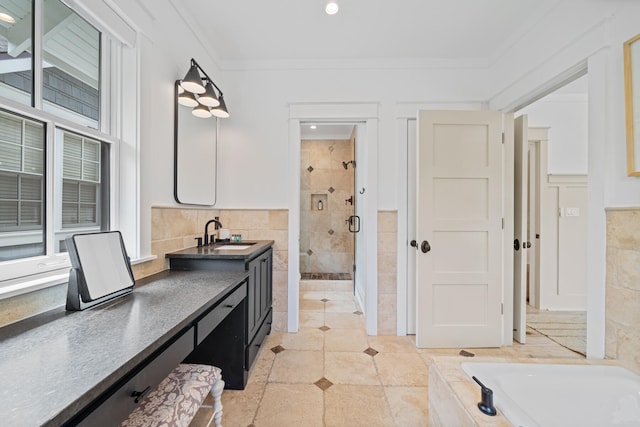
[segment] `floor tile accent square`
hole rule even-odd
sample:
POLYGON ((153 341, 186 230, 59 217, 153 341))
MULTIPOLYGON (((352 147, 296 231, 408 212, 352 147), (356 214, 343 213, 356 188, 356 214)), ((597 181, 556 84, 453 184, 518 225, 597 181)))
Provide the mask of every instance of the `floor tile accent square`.
POLYGON ((333 383, 324 377, 313 383, 322 390, 324 391, 326 390, 333 385, 333 383))
POLYGON ((325 332, 331 329, 332 328, 330 328, 325 325, 326 326, 323 326, 319 328, 317 329, 319 329, 324 332, 325 332))
POLYGON ((271 348, 271 351, 276 354, 277 354, 285 350, 285 348, 280 345, 274 346, 276 347, 271 348))
POLYGON ((379 353, 378 351, 370 347, 365 350, 364 349, 364 353, 373 357, 379 353))

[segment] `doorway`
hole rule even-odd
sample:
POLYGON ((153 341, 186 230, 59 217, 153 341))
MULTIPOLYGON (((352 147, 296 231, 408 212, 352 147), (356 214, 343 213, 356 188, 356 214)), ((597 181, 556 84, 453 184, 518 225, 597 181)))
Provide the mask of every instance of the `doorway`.
POLYGON ((584 355, 586 351, 587 279, 588 212, 588 160, 588 135, 587 76, 583 75, 520 110, 515 114, 527 114, 530 135, 525 145, 525 156, 528 161, 528 216, 526 237, 523 241, 527 241, 526 256, 526 328, 542 333, 562 345, 584 355))
POLYGON ((355 158, 358 187, 354 200, 354 204, 359 216, 363 232, 357 233, 356 250, 357 257, 356 284, 361 283, 363 294, 361 304, 364 313, 367 335, 377 335, 377 241, 375 234, 368 240, 366 234, 377 233, 378 175, 377 141, 378 137, 378 104, 323 104, 290 104, 289 109, 289 180, 289 208, 287 330, 291 332, 297 332, 299 325, 300 297, 300 246, 301 200, 300 196, 301 132, 301 123, 328 123, 356 124, 357 133, 356 152, 355 158))
MULTIPOLYGON (((584 171, 576 170, 561 170, 557 175, 573 175, 568 181, 575 181, 570 185, 575 186, 578 175, 586 175, 586 157, 588 137, 586 130, 588 126, 587 101, 587 88, 586 67, 580 73, 574 73, 572 77, 564 80, 562 85, 553 86, 555 90, 549 91, 551 98, 555 97, 560 106, 566 107, 568 102, 578 100, 585 110, 577 116, 572 114, 567 121, 571 123, 578 122, 584 130, 581 141, 584 145, 580 152, 585 154, 582 158, 584 165, 584 171), (580 78, 573 86, 566 83, 580 78)), ((399 121, 401 128, 400 136, 407 140, 407 151, 404 157, 407 159, 408 171, 406 204, 407 208, 407 236, 414 236, 413 229, 415 220, 413 216, 414 208, 412 197, 415 191, 413 184, 415 157, 415 146, 416 132, 414 119, 399 121)), ((406 262, 408 266, 407 271, 406 283, 410 284, 407 289, 406 294, 402 295, 406 300, 406 333, 415 333, 415 288, 410 285, 415 283, 415 279, 411 280, 415 264, 415 249, 409 247, 409 239, 401 243, 407 246, 406 262)), ((530 103, 531 107, 527 106, 528 110, 523 110, 526 112, 537 106, 545 104, 549 99, 540 97, 534 98, 539 101, 530 103)), ((560 117, 556 111, 549 111, 548 115, 556 119, 560 117)), ((579 209, 580 215, 585 214, 590 209, 586 207, 579 209)), ((533 126, 544 126, 534 117, 533 126)), ((531 280, 535 280, 534 271, 530 271, 528 276, 531 280)), ((571 202, 571 206, 567 205, 566 207, 574 208, 579 207, 571 202)), ((568 213, 575 216, 576 211, 571 209, 568 213)), ((523 112, 521 107, 517 109, 519 114, 523 112)), ((573 155, 573 161, 581 157, 573 155)), ((547 156, 546 152, 536 156, 547 156)), ((535 232, 530 240, 535 239, 535 232)), ((559 212, 556 208, 552 212, 559 212)), ((566 216, 562 218, 569 220, 566 216)), ((402 315, 400 309, 398 314, 402 315)), ((567 211, 563 211, 566 215, 567 211)))
POLYGON ((300 268, 301 280, 348 281, 355 284, 353 274, 355 270, 356 234, 361 226, 356 219, 355 174, 357 163, 355 159, 356 129, 355 124, 301 123, 300 188, 300 268))

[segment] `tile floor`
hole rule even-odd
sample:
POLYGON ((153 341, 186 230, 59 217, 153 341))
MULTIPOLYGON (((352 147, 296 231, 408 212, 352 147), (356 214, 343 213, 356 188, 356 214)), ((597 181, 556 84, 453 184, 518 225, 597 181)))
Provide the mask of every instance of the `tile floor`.
MULTIPOLYGON (((269 335, 252 369, 246 389, 242 391, 225 390, 223 396, 223 427, 352 426, 410 427, 428 425, 428 358, 435 355, 458 355, 462 349, 444 349, 432 350, 416 349, 414 336, 366 336, 364 318, 351 294, 351 281, 313 281, 300 282, 300 328, 298 334, 274 333, 269 335)), ((578 354, 561 346, 533 330, 528 330, 528 344, 494 349, 466 349, 479 356, 550 358, 582 358, 578 354)), ((210 409, 202 408, 191 426, 207 426, 211 414, 210 409)))

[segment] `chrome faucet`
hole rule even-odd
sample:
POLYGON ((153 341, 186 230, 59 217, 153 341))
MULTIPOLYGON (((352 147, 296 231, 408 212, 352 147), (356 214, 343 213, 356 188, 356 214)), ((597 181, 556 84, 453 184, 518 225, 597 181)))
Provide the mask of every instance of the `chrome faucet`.
POLYGON ((222 228, 222 224, 219 220, 219 216, 217 216, 210 220, 206 223, 205 227, 203 243, 205 246, 214 242, 209 242, 209 239, 208 228, 211 223, 215 223, 214 229, 216 230, 220 228, 222 228))

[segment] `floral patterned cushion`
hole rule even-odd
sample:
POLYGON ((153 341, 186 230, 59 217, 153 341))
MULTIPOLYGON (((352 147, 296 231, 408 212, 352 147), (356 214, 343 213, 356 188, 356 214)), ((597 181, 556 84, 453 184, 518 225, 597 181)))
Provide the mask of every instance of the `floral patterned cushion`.
POLYGON ((187 427, 216 381, 221 379, 221 370, 214 366, 194 364, 180 364, 152 391, 140 402, 138 406, 120 426, 125 427, 157 427, 182 426, 187 427))

